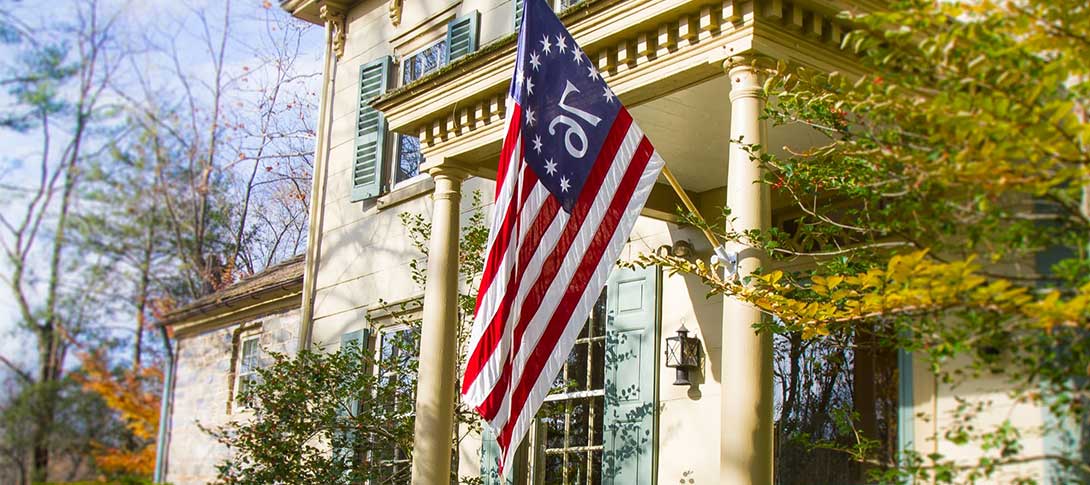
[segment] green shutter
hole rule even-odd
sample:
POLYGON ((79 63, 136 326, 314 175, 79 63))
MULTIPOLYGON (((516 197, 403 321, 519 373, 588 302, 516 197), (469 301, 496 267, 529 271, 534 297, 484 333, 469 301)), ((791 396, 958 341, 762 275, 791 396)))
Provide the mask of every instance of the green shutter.
POLYGON ((513 0, 514 4, 514 15, 513 22, 515 31, 518 31, 521 25, 524 10, 524 6, 525 0, 513 0))
POLYGON ((476 10, 469 14, 453 20, 448 24, 447 33, 446 44, 448 48, 448 62, 451 62, 461 57, 476 51, 478 46, 479 14, 476 10))
POLYGON ((386 156, 387 123, 382 113, 370 107, 369 103, 388 89, 392 60, 390 56, 385 56, 377 60, 360 67, 358 106, 356 124, 356 148, 352 172, 352 182, 351 201, 357 201, 375 197, 380 194, 382 179, 382 170, 386 156))
POLYGON ((603 483, 609 485, 650 485, 654 479, 653 449, 656 438, 655 434, 657 387, 657 344, 660 313, 659 306, 659 289, 660 269, 656 266, 640 269, 628 269, 616 268, 610 276, 607 286, 607 324, 605 392, 603 483))
MULTIPOLYGON (((369 329, 363 329, 342 335, 341 342, 342 351, 352 345, 356 345, 361 349, 366 349, 368 344, 369 334, 369 329)), ((349 446, 334 448, 334 455, 343 460, 350 460, 354 458, 355 454, 353 447, 349 446)), ((354 414, 358 415, 360 402, 358 396, 354 397, 350 397, 346 407, 354 414)), ((348 444, 356 442, 354 433, 349 432, 344 435, 343 443, 348 444)), ((343 413, 343 410, 338 410, 338 414, 343 413)))

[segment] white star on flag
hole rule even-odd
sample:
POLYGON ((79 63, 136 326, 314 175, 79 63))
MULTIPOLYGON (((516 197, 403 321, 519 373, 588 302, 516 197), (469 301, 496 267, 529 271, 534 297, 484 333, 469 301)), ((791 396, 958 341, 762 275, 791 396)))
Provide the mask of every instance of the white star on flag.
POLYGON ((612 103, 614 99, 614 95, 609 88, 604 88, 604 91, 603 96, 605 97, 606 101, 612 103))
POLYGON ((557 46, 560 53, 564 53, 565 52, 567 47, 565 38, 562 36, 558 35, 557 38, 557 46))
POLYGON ((546 162, 545 167, 548 174, 551 175, 555 174, 557 170, 557 163, 551 159, 548 159, 546 162))
POLYGON ((560 182, 562 191, 566 192, 568 191, 570 187, 570 183, 568 179, 564 177, 561 177, 560 182))
POLYGON ((531 109, 527 108, 526 113, 527 111, 526 118, 526 122, 528 126, 533 126, 536 120, 535 117, 534 111, 531 109))
POLYGON ((573 57, 573 61, 577 64, 581 64, 582 58, 583 53, 580 48, 576 46, 577 47, 574 47, 572 51, 573 57))
POLYGON ((599 80, 599 75, 596 69, 592 66, 588 66, 588 75, 591 79, 595 80, 599 80))
POLYGON ((546 34, 540 42, 542 43, 543 47, 542 49, 545 54, 549 54, 550 52, 551 44, 547 35, 546 34))
POLYGON ((535 147, 533 147, 536 152, 540 154, 543 146, 540 136, 536 135, 535 136, 532 142, 534 146, 535 147))
POLYGON ((526 85, 527 93, 529 94, 533 94, 533 88, 534 86, 531 78, 527 77, 526 80, 526 85))
POLYGON ((540 57, 535 51, 530 54, 530 63, 534 71, 538 71, 540 67, 541 62, 540 61, 540 57))

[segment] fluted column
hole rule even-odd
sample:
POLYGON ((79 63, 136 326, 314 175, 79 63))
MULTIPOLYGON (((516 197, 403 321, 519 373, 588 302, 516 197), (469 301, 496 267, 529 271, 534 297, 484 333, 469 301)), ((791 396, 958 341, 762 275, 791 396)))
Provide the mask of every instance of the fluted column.
MULTIPOLYGON (((752 326, 761 319, 761 312, 750 304, 729 297, 724 300, 722 331, 721 477, 719 482, 725 485, 771 485, 773 478, 773 448, 772 339, 768 332, 756 333, 752 326)), ((767 186, 756 182, 762 178, 762 170, 743 145, 766 143, 763 124, 760 118, 763 107, 759 74, 750 60, 736 58, 723 65, 729 74, 731 111, 730 116, 730 145, 728 166, 727 199, 733 230, 741 233, 754 229, 768 229, 770 221, 770 198, 767 186)), ((729 242, 726 250, 738 254, 738 276, 744 278, 760 267, 764 258, 762 252, 742 242, 729 242)))
POLYGON ((468 174, 465 170, 440 162, 424 167, 435 181, 434 199, 420 342, 412 472, 412 484, 417 485, 447 485, 450 481, 451 445, 454 413, 458 314, 457 304, 459 219, 462 181, 468 174))

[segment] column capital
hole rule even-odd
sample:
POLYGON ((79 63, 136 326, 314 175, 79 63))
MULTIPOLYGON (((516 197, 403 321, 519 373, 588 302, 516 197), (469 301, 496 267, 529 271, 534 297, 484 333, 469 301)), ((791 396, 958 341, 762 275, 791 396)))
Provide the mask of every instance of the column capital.
POLYGON ((772 58, 764 55, 753 53, 744 53, 746 54, 733 55, 724 60, 722 64, 723 71, 727 73, 736 68, 747 68, 754 71, 767 71, 775 69, 777 62, 772 58))
POLYGON ((438 160, 432 161, 427 161, 420 167, 420 171, 427 173, 434 179, 452 179, 460 181, 470 176, 471 172, 469 168, 459 163, 440 158, 438 160))
POLYGON ((761 96, 766 72, 774 64, 768 57, 751 55, 734 56, 727 59, 723 64, 723 69, 727 73, 731 83, 730 96, 731 101, 742 98, 757 98, 761 96))

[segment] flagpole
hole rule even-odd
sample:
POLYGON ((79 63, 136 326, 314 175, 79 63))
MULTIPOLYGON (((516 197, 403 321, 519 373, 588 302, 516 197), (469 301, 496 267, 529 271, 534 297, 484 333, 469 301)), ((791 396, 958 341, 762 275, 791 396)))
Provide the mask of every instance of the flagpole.
MULTIPOLYGON (((706 221, 679 182, 672 173, 668 166, 664 165, 662 171, 663 174, 682 202, 688 211, 694 214, 703 221, 706 221)), ((720 248, 720 242, 713 232, 707 227, 701 227, 703 233, 712 246, 713 250, 720 248)))

